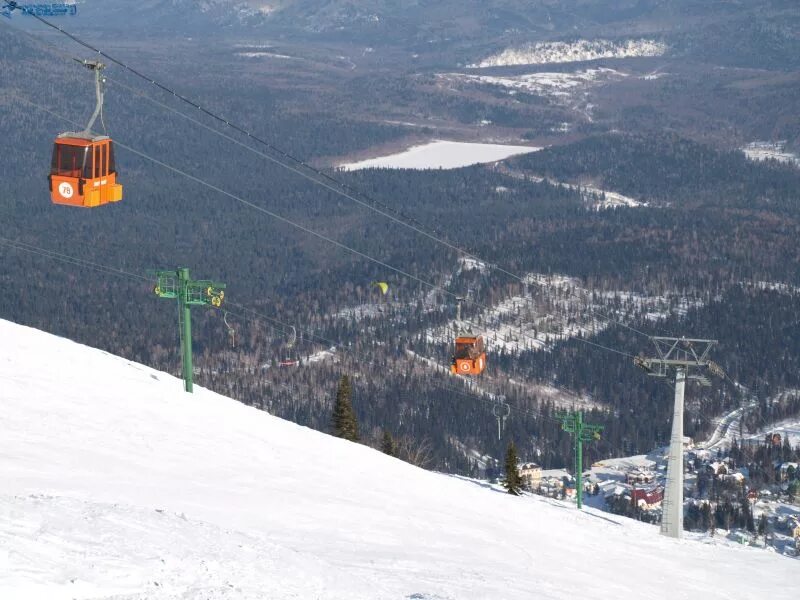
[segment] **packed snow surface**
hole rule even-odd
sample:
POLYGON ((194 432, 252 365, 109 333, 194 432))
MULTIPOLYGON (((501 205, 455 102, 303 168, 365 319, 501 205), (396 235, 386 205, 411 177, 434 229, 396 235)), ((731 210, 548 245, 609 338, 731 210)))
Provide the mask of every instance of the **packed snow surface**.
POLYGON ((538 497, 511 497, 483 483, 424 471, 361 445, 343 441, 279 419, 200 388, 193 396, 182 392, 179 380, 136 363, 28 328, 0 320, 0 482, 0 598, 17 600, 316 599, 368 600, 557 599, 622 597, 731 599, 787 597, 797 573, 797 563, 754 548, 733 548, 662 538, 655 527, 538 497))
POLYGON ((498 54, 488 57, 477 64, 469 65, 470 68, 482 68, 518 65, 551 64, 588 61, 607 58, 650 57, 661 56, 669 49, 663 42, 650 39, 631 39, 623 41, 600 40, 580 40, 572 42, 540 42, 517 48, 509 48, 498 54))
POLYGON ((463 167, 476 164, 496 162, 517 155, 538 151, 540 147, 444 141, 438 140, 423 145, 415 146, 402 152, 386 156, 340 165, 343 170, 357 170, 371 168, 417 169, 450 169, 463 167))

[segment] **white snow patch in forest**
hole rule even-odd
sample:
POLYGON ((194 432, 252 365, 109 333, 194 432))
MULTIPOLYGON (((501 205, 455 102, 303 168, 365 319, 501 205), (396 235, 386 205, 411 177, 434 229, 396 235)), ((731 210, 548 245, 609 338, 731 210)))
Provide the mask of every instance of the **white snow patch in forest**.
MULTIPOLYGON (((759 400, 754 398, 743 402, 741 407, 732 410, 715 419, 716 427, 708 439, 697 444, 699 448, 710 450, 721 448, 729 448, 735 440, 743 440, 749 443, 762 444, 764 440, 765 435, 777 432, 789 436, 790 442, 793 446, 800 442, 800 423, 795 418, 775 424, 764 424, 755 432, 743 428, 742 419, 743 413, 747 422, 746 415, 758 407, 759 400)), ((766 400, 767 404, 776 407, 796 398, 800 394, 800 390, 794 389, 787 389, 776 394, 766 400)), ((747 394, 747 390, 741 389, 742 394, 747 394)))
POLYGON ((755 141, 744 146, 741 149, 748 159, 755 161, 774 160, 779 162, 796 166, 800 166, 800 156, 786 150, 786 141, 777 141, 773 142, 767 141, 755 141))
POLYGON ((284 59, 299 60, 299 58, 293 56, 282 54, 263 51, 250 51, 246 52, 237 52, 236 55, 237 56, 245 58, 275 58, 284 59))
POLYGON ((588 61, 607 58, 650 57, 663 55, 669 49, 665 43, 651 39, 631 39, 624 41, 599 40, 579 40, 572 42, 538 42, 518 48, 509 48, 498 54, 489 57, 476 64, 469 65, 469 68, 482 68, 503 66, 564 63, 588 61))
POLYGON ((610 68, 597 68, 571 72, 551 72, 535 73, 512 76, 491 76, 451 73, 439 75, 440 79, 497 86, 512 90, 529 92, 537 95, 569 98, 578 90, 585 88, 589 85, 610 81, 618 81, 628 76, 624 73, 610 68))
POLYGON ((658 71, 653 71, 653 72, 640 76, 640 79, 648 81, 658 80, 671 74, 670 73, 658 71))
POLYGON ((622 207, 627 207, 631 208, 647 206, 647 202, 642 202, 619 193, 590 186, 573 186, 569 184, 562 184, 566 187, 571 187, 580 191, 585 201, 593 205, 597 210, 610 209, 622 207))
POLYGON ((486 263, 478 259, 470 257, 464 256, 459 258, 460 267, 458 271, 469 271, 476 270, 482 273, 487 271, 487 267, 486 263))
POLYGON ((793 295, 794 294, 800 293, 800 287, 782 282, 774 281, 765 281, 750 282, 746 281, 742 282, 743 287, 749 287, 761 290, 775 291, 780 293, 793 295))
POLYGON ((309 363, 316 363, 321 362, 334 356, 336 352, 336 346, 331 346, 330 348, 316 352, 306 357, 305 361, 309 363))
POLYGON ((478 164, 496 162, 517 155, 538 151, 541 147, 460 142, 436 140, 432 142, 410 148, 405 151, 386 156, 340 165, 339 168, 348 171, 372 168, 413 169, 419 170, 432 169, 453 169, 478 164))
MULTIPOLYGON (((672 314, 685 316, 690 309, 704 306, 704 300, 676 295, 649 296, 620 290, 591 290, 583 287, 578 279, 558 274, 531 273, 523 278, 529 287, 529 296, 517 295, 509 297, 490 308, 461 317, 465 327, 476 332, 482 332, 490 351, 502 350, 513 353, 529 350, 542 350, 550 348, 557 343, 576 337, 591 338, 609 327, 607 316, 624 323, 641 316, 654 321, 663 319, 672 314)), ((451 338, 456 324, 454 320, 427 331, 427 341, 439 344, 451 338)))
POLYGON ((281 598, 340 600, 393 600, 405 598, 522 599, 565 600, 577 597, 622 597, 634 592, 644 597, 707 598, 785 597, 788 583, 796 579, 797 563, 757 549, 727 547, 666 539, 652 526, 535 496, 513 497, 476 482, 425 471, 366 447, 301 427, 196 386, 194 395, 183 393, 180 380, 147 367, 35 330, 0 320, 0 432, 0 598, 19 600, 88 598, 246 600, 281 598), (579 565, 580 575, 565 586, 565 565, 579 565))
POLYGON ((788 438, 790 444, 793 448, 800 444, 800 420, 794 419, 784 421, 780 422, 757 433, 744 436, 745 440, 755 444, 763 444, 764 440, 766 434, 779 433, 783 439, 788 438))
POLYGON ((610 209, 622 207, 627 207, 632 208, 649 206, 648 202, 643 201, 609 190, 596 187, 591 185, 567 183, 540 176, 517 172, 509 170, 501 170, 506 174, 512 177, 520 179, 525 179, 537 183, 546 182, 552 185, 574 190, 580 193, 583 200, 597 210, 610 209))

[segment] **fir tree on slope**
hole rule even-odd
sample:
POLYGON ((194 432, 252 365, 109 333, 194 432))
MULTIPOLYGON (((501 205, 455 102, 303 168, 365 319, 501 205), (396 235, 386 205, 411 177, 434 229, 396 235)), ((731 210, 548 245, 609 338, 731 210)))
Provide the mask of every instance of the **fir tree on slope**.
POLYGON ((381 445, 381 451, 386 454, 390 456, 397 457, 397 444, 389 430, 384 429, 383 434, 381 445))
POLYGON ((520 495, 522 488, 522 480, 518 468, 518 460, 516 448, 512 440, 508 447, 505 458, 505 478, 502 485, 507 489, 508 493, 516 495, 520 495))
POLYGON ((335 436, 355 442, 359 441, 358 423, 351 403, 352 393, 351 385, 347 375, 343 375, 340 380, 337 390, 333 411, 332 420, 332 429, 335 436))

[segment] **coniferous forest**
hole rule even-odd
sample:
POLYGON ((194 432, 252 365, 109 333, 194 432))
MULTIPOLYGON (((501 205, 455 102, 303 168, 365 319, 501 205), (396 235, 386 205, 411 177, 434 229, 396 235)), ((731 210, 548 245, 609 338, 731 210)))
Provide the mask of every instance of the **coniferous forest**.
MULTIPOLYGON (((721 103, 718 116, 741 128, 730 136, 693 129, 688 115, 661 115, 671 123, 643 131, 644 108, 618 115, 608 105, 553 143, 565 108, 542 98, 509 100, 437 91, 433 71, 405 77, 378 68, 343 85, 338 65, 314 74, 232 66, 206 48, 192 50, 205 58, 202 77, 178 51, 166 62, 156 40, 126 54, 218 111, 345 185, 360 199, 359 204, 212 133, 222 125, 204 120, 205 129, 141 98, 131 73, 109 68, 105 120, 119 146, 117 158, 125 201, 99 210, 71 210, 49 204, 46 182, 54 134, 85 122, 92 104, 85 74, 53 50, 54 36, 38 40, 5 26, 0 31, 0 137, 2 144, 0 203, 0 317, 56 333, 176 374, 181 368, 175 308, 152 294, 152 271, 187 266, 195 277, 225 282, 227 304, 220 310, 194 310, 194 349, 198 383, 281 417, 365 443, 425 467, 471 475, 496 466, 513 440, 518 457, 554 468, 572 464, 570 439, 560 428, 557 411, 581 406, 588 421, 605 426, 601 440, 587 447, 586 460, 646 452, 669 439, 673 389, 636 368, 631 357, 652 353, 648 334, 718 339, 713 358, 727 373, 709 388, 689 387, 685 432, 698 440, 711 433, 714 417, 756 399, 747 424, 754 431, 800 412, 798 397, 772 402, 783 390, 800 388, 800 203, 800 169, 790 164, 749 160, 736 147, 745 131, 763 131, 769 116, 791 144, 799 139, 797 120, 768 100, 797 90, 796 83, 763 90, 758 119, 742 120, 736 99, 721 103), (338 159, 398 149, 441 134, 436 128, 444 118, 456 137, 467 137, 484 121, 545 149, 499 163, 450 170, 337 172, 338 159), (465 297, 465 319, 506 333, 488 340, 490 365, 477 390, 434 367, 449 366, 456 295, 465 297), (410 131, 399 119, 373 116, 388 105, 399 106, 426 125, 410 131), (602 191, 611 190, 639 202, 640 206, 598 210, 602 191), (512 410, 499 435, 492 402, 503 394, 512 410), (221 194, 147 159, 153 157, 228 192, 221 194), (509 314, 491 316, 486 309, 524 298, 509 314), (468 269, 455 246, 479 257, 484 264, 468 269), (376 280, 389 283, 385 298, 375 291, 376 280), (528 286, 508 274, 539 277, 528 286), (546 342, 525 345, 539 333, 546 342)), ((679 84, 665 84, 645 100, 659 107, 679 84)), ((748 519, 731 508, 723 519, 748 519)), ((683 73, 686 87, 700 75, 683 73)), ((681 53, 700 41, 686 38, 681 53)))

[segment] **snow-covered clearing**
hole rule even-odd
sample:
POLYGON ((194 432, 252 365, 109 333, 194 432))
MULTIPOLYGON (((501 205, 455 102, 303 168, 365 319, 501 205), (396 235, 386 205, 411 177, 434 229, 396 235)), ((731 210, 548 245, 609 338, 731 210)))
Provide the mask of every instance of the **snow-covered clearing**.
POLYGON ((601 473, 622 473, 622 479, 624 479, 624 474, 629 470, 634 469, 653 470, 656 466, 656 461, 652 455, 633 455, 635 456, 604 459, 592 465, 592 472, 601 473))
POLYGON ((764 427, 761 431, 744 436, 744 441, 759 444, 763 443, 766 435, 776 433, 780 434, 784 440, 788 438, 790 445, 794 447, 800 444, 800 419, 794 418, 776 423, 770 427, 764 427))
POLYGON ((748 287, 752 287, 759 290, 766 290, 779 292, 785 294, 796 294, 800 291, 800 287, 782 282, 772 281, 743 281, 741 285, 748 287))
POLYGON ((305 361, 309 363, 314 363, 321 362, 325 360, 334 356, 337 350, 335 346, 331 346, 330 348, 316 352, 306 357, 305 361))
POLYGON ((800 166, 800 156, 794 153, 786 151, 786 141, 780 141, 772 142, 768 141, 758 141, 748 144, 740 149, 746 155, 748 159, 756 161, 773 160, 784 163, 800 166))
POLYGON ((517 155, 538 151, 540 147, 493 144, 458 142, 437 140, 432 142, 410 148, 400 153, 340 165, 341 169, 349 171, 372 168, 415 169, 417 170, 432 169, 453 169, 478 164, 496 162, 517 155))
POLYGON ((610 209, 622 207, 628 207, 633 208, 650 206, 646 202, 612 191, 585 184, 576 184, 559 181, 548 178, 512 170, 501 165, 497 168, 505 174, 516 179, 523 179, 535 182, 546 182, 550 184, 579 192, 585 202, 597 210, 610 209))
POLYGON ((469 68, 482 68, 518 65, 550 64, 589 61, 606 58, 650 57, 663 55, 669 47, 662 42, 650 39, 631 39, 624 41, 599 40, 580 40, 572 42, 540 42, 517 48, 509 48, 498 54, 488 57, 477 64, 469 65, 469 68))
POLYGON ((293 56, 263 51, 248 51, 246 52, 237 52, 236 55, 237 56, 245 58, 275 58, 282 59, 299 60, 299 58, 293 56))
MULTIPOLYGON (((547 349, 559 342, 576 337, 590 338, 606 329, 609 324, 607 317, 624 322, 640 315, 652 321, 664 319, 670 314, 685 314, 690 308, 702 306, 702 301, 678 296, 647 296, 619 290, 593 291, 583 287, 578 279, 556 274, 530 273, 523 278, 529 287, 530 296, 517 295, 510 297, 487 310, 482 310, 475 315, 463 318, 467 328, 482 332, 490 348, 494 351, 502 349, 512 353, 521 351, 547 349)), ((442 326, 428 331, 429 342, 438 343, 451 337, 456 324, 452 321, 442 326)))
POLYGON ((581 185, 557 182, 557 185, 570 189, 579 191, 584 201, 591 205, 597 210, 612 209, 622 207, 634 208, 639 207, 648 206, 647 202, 643 202, 619 193, 587 185, 581 185))
POLYGON ((797 574, 795 562, 751 548, 729 548, 663 538, 654 527, 590 510, 580 513, 565 503, 534 497, 515 498, 477 482, 424 471, 368 448, 297 426, 203 389, 192 395, 182 393, 179 380, 130 361, 0 320, 0 432, 0 598, 61 600, 274 599, 378 600, 557 599, 630 596, 719 599, 786 596, 797 574))
MULTIPOLYGON (((739 438, 741 432, 744 442, 758 444, 763 443, 766 434, 779 433, 783 436, 789 435, 791 445, 800 444, 800 421, 795 419, 776 424, 765 424, 756 431, 742 430, 742 417, 758 406, 758 399, 749 399, 742 402, 742 406, 732 410, 717 419, 717 425, 708 440, 697 444, 698 448, 706 450, 721 448, 729 448, 734 440, 739 438)), ((800 394, 800 390, 790 389, 776 394, 767 401, 770 405, 778 405, 800 394)), ((741 392, 746 394, 746 389, 741 392)))
POLYGON ((568 98, 574 95, 576 91, 584 89, 589 86, 610 81, 618 81, 628 76, 624 73, 610 68, 598 68, 571 72, 550 72, 534 73, 515 76, 498 76, 478 75, 451 73, 439 75, 440 79, 463 82, 497 86, 514 91, 523 91, 543 96, 568 98))
POLYGON ((614 192, 586 186, 582 186, 581 190, 584 196, 584 199, 592 203, 597 210, 610 209, 622 207, 627 207, 631 208, 647 206, 647 203, 638 201, 630 197, 614 192))

